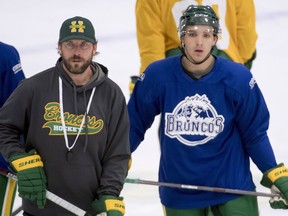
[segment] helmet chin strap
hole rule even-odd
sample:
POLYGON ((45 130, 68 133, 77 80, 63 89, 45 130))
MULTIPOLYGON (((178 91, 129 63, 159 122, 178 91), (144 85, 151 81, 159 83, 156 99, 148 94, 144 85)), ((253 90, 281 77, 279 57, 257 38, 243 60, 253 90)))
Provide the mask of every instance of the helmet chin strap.
MULTIPOLYGON (((187 55, 185 51, 185 57, 187 58, 188 62, 189 61, 193 64, 197 65, 201 64, 207 60, 210 56, 212 52, 212 48, 211 50, 206 56, 203 60, 198 62, 194 60, 191 56, 190 54, 189 57, 187 55)), ((185 50, 185 48, 183 49, 185 50)))

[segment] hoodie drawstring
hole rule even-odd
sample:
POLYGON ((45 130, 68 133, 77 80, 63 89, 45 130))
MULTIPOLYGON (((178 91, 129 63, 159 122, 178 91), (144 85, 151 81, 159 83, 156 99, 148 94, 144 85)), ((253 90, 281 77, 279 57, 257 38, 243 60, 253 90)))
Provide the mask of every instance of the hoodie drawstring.
MULTIPOLYGON (((84 115, 76 137, 72 145, 70 146, 69 144, 65 122, 64 115, 63 99, 63 95, 62 80, 60 76, 59 79, 59 94, 60 112, 62 125, 65 142, 66 147, 68 150, 67 156, 72 154, 71 151, 75 145, 83 128, 84 122, 86 122, 86 137, 87 135, 87 115, 89 111, 96 88, 96 87, 93 88, 89 100, 88 104, 86 108, 86 111, 84 115)), ((84 151, 86 151, 87 145, 86 140, 88 139, 85 139, 85 142, 84 151)), ((85 99, 86 102, 86 96, 84 99, 85 99)))
MULTIPOLYGON (((78 111, 77 100, 77 91, 76 86, 72 84, 73 88, 74 96, 74 100, 75 114, 78 115, 78 111)), ((86 105, 86 102, 85 103, 86 105)))
MULTIPOLYGON (((87 147, 88 143, 88 119, 87 115, 84 116, 85 120, 85 142, 83 152, 86 152, 87 147)), ((85 104, 87 103, 86 98, 86 90, 84 90, 83 93, 84 100, 84 104, 85 104)), ((88 111, 86 106, 86 111, 84 112, 88 114, 88 111)))

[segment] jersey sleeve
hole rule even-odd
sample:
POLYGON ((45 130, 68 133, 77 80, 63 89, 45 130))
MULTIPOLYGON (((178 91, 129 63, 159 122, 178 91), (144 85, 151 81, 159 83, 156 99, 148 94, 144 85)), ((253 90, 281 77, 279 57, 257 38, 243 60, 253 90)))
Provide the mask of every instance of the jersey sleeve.
POLYGON ((0 78, 1 84, 0 82, 1 87, 0 102, 0 107, 2 107, 5 102, 15 88, 18 86, 19 82, 25 78, 22 68, 19 54, 18 51, 13 47, 8 45, 2 49, 1 50, 0 58, 1 58, 0 78))
POLYGON ((243 91, 239 97, 237 102, 236 109, 237 114, 236 119, 236 124, 242 136, 242 140, 244 144, 244 147, 253 161, 259 169, 263 172, 277 165, 273 150, 267 134, 267 132, 269 125, 269 121, 270 115, 264 98, 258 85, 257 84, 255 79, 251 76, 250 81, 246 83, 245 87, 242 89, 243 91))
POLYGON ((165 58, 165 28, 161 20, 161 12, 159 4, 154 0, 138 0, 136 4, 136 10, 135 8, 136 16, 136 23, 137 39, 140 56, 141 61, 140 74, 144 71, 149 64, 157 60, 165 58))
POLYGON ((237 31, 238 37, 237 35, 239 53, 244 63, 251 59, 256 49, 256 42, 258 35, 257 37, 256 28, 256 21, 255 8, 254 1, 250 0, 244 0, 242 1, 238 1, 236 8, 237 16, 237 31))
POLYGON ((145 133, 151 126, 153 122, 156 115, 160 114, 158 95, 159 90, 157 85, 154 84, 153 76, 149 72, 149 66, 143 75, 140 78, 136 83, 135 88, 132 94, 128 104, 128 110, 130 121, 130 148, 131 152, 135 151, 139 144, 143 141, 145 133))

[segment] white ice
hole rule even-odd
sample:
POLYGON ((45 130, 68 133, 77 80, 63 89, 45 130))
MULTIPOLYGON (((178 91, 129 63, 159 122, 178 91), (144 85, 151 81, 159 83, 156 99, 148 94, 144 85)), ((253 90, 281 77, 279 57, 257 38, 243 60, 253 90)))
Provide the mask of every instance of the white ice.
MULTIPOLYGON (((19 50, 23 68, 27 77, 54 66, 58 56, 56 48, 60 26, 65 19, 78 15, 89 18, 94 24, 98 41, 98 50, 101 54, 96 56, 95 60, 109 67, 109 75, 122 89, 128 101, 129 98, 128 85, 130 76, 138 74, 139 66, 139 58, 136 39, 135 26, 135 16, 134 12, 135 0, 109 0, 105 1, 95 0, 51 0, 47 1, 31 0, 2 0, 0 8, 0 40, 13 45, 19 50)), ((264 94, 271 113, 271 122, 269 134, 278 162, 285 162, 288 166, 288 143, 286 139, 287 131, 288 115, 284 113, 288 105, 288 74, 287 64, 288 38, 287 34, 288 18, 288 2, 284 0, 273 1, 269 0, 255 0, 257 19, 257 29, 259 36, 257 43, 257 58, 252 69, 254 75, 264 94)), ((158 122, 156 118, 155 123, 147 133, 144 141, 133 155, 133 165, 129 173, 129 178, 137 178, 157 181, 159 150, 157 134, 158 122)), ((154 186, 125 184, 122 194, 125 197, 127 216, 144 216, 148 215, 159 216, 163 215, 158 195, 158 188, 154 186)), ((260 216, 267 216, 276 215, 281 216, 288 215, 288 211, 282 210, 272 210, 268 203, 269 198, 259 197, 260 216)), ((261 173, 253 164, 252 169, 258 192, 271 192, 259 184, 261 173)), ((15 209, 22 204, 17 197, 14 207, 15 209)))

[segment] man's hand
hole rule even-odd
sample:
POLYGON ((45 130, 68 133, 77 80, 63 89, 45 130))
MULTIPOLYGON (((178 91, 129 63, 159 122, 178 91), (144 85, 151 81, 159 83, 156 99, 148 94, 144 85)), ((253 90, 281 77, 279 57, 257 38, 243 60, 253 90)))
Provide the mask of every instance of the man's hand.
POLYGON ((36 201, 38 208, 43 209, 46 203, 46 184, 47 180, 43 168, 43 163, 40 157, 35 150, 32 150, 28 153, 26 153, 17 155, 13 155, 10 161, 12 167, 16 172, 18 183, 18 188, 19 196, 25 199, 28 199, 32 201, 36 201))
POLYGON ((92 204, 93 209, 96 211, 96 214, 107 213, 107 216, 124 216, 125 214, 125 205, 122 197, 117 197, 109 195, 105 195, 98 199, 94 200, 92 204))
POLYGON ((274 198, 270 199, 270 205, 271 207, 276 209, 280 208, 281 209, 288 209, 288 169, 285 167, 283 163, 281 163, 274 168, 270 169, 264 173, 262 179, 260 183, 264 186, 270 188, 273 193, 277 193, 281 194, 282 198, 274 198))

